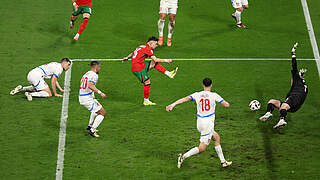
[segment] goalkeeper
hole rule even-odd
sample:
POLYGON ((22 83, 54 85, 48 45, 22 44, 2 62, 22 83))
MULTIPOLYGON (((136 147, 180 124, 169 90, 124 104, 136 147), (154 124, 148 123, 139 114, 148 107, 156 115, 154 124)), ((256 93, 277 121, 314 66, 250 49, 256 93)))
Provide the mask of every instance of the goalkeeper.
POLYGON ((308 89, 304 79, 305 72, 308 70, 304 69, 300 69, 299 72, 297 68, 296 53, 296 49, 299 43, 295 43, 294 47, 293 47, 291 52, 292 56, 292 69, 291 71, 292 75, 291 84, 291 88, 284 101, 277 100, 273 99, 269 100, 267 107, 267 111, 266 114, 259 118, 262 121, 266 121, 266 120, 271 118, 272 116, 272 112, 274 109, 274 107, 280 109, 280 118, 279 122, 272 128, 277 128, 281 126, 284 126, 288 123, 285 121, 287 114, 287 112, 296 112, 301 107, 305 100, 308 92, 308 89))

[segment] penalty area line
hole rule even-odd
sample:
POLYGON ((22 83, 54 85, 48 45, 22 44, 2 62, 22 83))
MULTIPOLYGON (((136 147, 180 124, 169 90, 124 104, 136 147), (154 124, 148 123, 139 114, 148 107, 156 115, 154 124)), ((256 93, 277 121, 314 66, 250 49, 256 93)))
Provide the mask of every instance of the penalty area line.
MULTIPOLYGON (((292 60, 288 58, 189 58, 191 59, 185 58, 176 58, 178 59, 173 59, 171 60, 178 61, 176 60, 187 61, 198 61, 196 60, 203 61, 218 61, 222 60, 229 61, 257 61, 261 60, 272 61, 279 61, 292 60)), ((123 59, 115 59, 109 58, 111 59, 73 59, 71 60, 75 62, 88 61, 119 61, 123 59)), ((299 57, 297 60, 312 61, 316 59, 307 58, 303 58, 299 59, 299 57)), ((148 60, 150 60, 149 58, 148 60)))
POLYGON ((63 175, 64 157, 65 148, 66 134, 66 130, 68 115, 68 111, 70 86, 71 74, 72 65, 71 63, 69 70, 66 71, 65 76, 64 89, 65 87, 66 92, 64 92, 62 104, 61 116, 60 123, 59 140, 57 160, 56 175, 56 180, 62 180, 63 175))

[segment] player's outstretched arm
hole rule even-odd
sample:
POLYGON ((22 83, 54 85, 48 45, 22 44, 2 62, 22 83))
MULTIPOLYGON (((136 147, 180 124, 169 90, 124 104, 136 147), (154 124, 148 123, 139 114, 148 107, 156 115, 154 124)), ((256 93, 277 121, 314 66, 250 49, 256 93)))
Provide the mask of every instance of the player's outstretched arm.
POLYGON ((151 59, 155 62, 165 62, 170 63, 173 61, 170 59, 160 59, 155 56, 151 56, 151 59))
POLYGON ((298 45, 298 43, 295 43, 293 47, 291 52, 292 58, 292 70, 296 72, 297 70, 298 72, 297 68, 296 53, 296 49, 298 45))
POLYGON ((131 58, 133 54, 134 53, 130 53, 126 58, 125 56, 122 60, 122 64, 123 63, 128 60, 130 59, 128 58, 131 58))
POLYGON ((227 101, 223 101, 222 103, 221 101, 221 105, 222 105, 227 108, 231 107, 230 106, 230 105, 227 101))
POLYGON ((176 105, 181 104, 185 102, 190 101, 192 100, 190 96, 185 96, 187 97, 182 98, 167 106, 166 107, 166 111, 168 112, 172 110, 176 105))
POLYGON ((54 96, 61 97, 63 96, 59 94, 58 94, 56 90, 57 84, 57 77, 53 75, 51 79, 51 83, 52 89, 54 96))
POLYGON ((97 89, 94 83, 90 82, 89 83, 89 87, 88 85, 89 89, 90 89, 95 92, 97 93, 104 99, 107 97, 104 93, 97 89))

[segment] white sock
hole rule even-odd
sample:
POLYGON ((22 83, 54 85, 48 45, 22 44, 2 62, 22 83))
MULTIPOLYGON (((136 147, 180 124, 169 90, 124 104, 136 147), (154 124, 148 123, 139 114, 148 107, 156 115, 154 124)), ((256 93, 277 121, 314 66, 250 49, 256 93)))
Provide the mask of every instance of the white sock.
POLYGON ((158 24, 158 26, 159 36, 163 36, 164 22, 166 21, 164 20, 159 19, 158 24))
POLYGON ((40 91, 38 92, 34 92, 30 93, 31 96, 36 97, 48 97, 49 95, 49 93, 45 91, 40 91))
POLYGON ((90 116, 90 118, 88 126, 92 127, 93 123, 95 119, 98 114, 94 112, 92 112, 90 116))
POLYGON ((169 71, 165 71, 165 73, 164 74, 168 76, 170 76, 171 73, 169 71))
POLYGON ((175 26, 175 21, 171 22, 169 20, 168 27, 168 38, 172 38, 173 31, 175 26))
POLYGON ((236 16, 237 24, 241 24, 241 11, 237 11, 236 9, 235 16, 236 16))
POLYGON ((37 90, 32 86, 27 86, 25 88, 24 86, 21 90, 21 91, 25 91, 32 92, 37 90))
POLYGON ((96 117, 92 126, 92 129, 94 130, 98 129, 97 128, 103 120, 104 118, 104 116, 100 115, 96 116, 96 117))
POLYGON ((199 148, 197 147, 195 147, 191 149, 183 155, 183 159, 184 157, 185 159, 193 155, 195 155, 199 153, 199 148))
POLYGON ((223 154, 222 150, 221 145, 217 145, 219 146, 215 146, 215 149, 219 158, 221 162, 222 163, 226 161, 223 154))

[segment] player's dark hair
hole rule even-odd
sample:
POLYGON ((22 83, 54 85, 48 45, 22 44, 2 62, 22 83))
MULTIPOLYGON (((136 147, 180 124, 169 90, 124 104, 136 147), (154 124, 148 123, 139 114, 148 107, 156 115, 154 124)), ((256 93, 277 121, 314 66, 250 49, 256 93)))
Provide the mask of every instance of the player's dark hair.
POLYGON ((91 68, 92 67, 96 66, 100 64, 98 61, 92 61, 90 64, 91 68))
POLYGON ((208 86, 212 85, 212 80, 210 78, 206 78, 204 79, 203 80, 203 85, 206 87, 210 87, 208 86))
POLYGON ((61 61, 61 63, 64 62, 70 63, 68 62, 72 63, 71 62, 69 58, 62 58, 61 61))
POLYGON ((153 36, 149 38, 147 42, 154 41, 158 41, 159 39, 154 36, 153 36))

